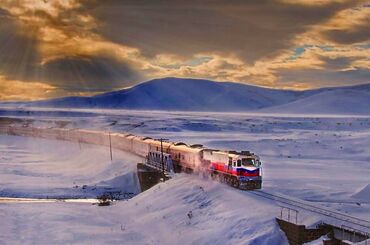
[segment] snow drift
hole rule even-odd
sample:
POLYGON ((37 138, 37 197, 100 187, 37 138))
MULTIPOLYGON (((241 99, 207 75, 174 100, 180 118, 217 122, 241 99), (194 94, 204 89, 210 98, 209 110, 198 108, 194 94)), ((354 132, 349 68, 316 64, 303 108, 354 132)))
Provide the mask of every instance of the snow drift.
POLYGON ((114 158, 111 162, 109 148, 95 145, 69 142, 49 139, 0 135, 0 177, 1 181, 0 188, 0 196, 5 197, 40 198, 94 198, 108 192, 113 194, 117 198, 123 199, 131 196, 140 193, 140 185, 137 178, 136 171, 136 163, 141 160, 138 156, 114 149, 114 158))
POLYGON ((359 191, 352 196, 353 197, 360 200, 368 202, 370 202, 370 184, 367 185, 359 191))

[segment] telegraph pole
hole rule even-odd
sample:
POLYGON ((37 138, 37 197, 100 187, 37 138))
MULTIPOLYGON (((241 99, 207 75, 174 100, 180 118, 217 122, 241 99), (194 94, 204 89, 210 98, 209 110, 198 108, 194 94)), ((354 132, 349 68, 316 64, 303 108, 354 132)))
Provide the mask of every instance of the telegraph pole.
POLYGON ((160 139, 161 145, 161 160, 162 170, 163 182, 165 182, 165 175, 164 164, 163 149, 163 138, 160 139))
POLYGON ((160 138, 159 141, 160 139, 161 147, 161 162, 162 172, 163 180, 165 183, 165 169, 164 162, 163 147, 163 141, 165 141, 169 139, 160 138))
POLYGON ((112 145, 111 138, 111 134, 109 131, 109 138, 110 150, 110 154, 111 162, 113 160, 112 151, 112 145))

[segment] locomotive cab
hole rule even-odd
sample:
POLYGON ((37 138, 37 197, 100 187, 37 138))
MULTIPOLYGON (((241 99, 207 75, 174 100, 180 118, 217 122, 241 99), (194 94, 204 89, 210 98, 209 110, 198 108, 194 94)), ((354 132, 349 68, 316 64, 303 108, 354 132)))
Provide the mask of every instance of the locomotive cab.
POLYGON ((232 162, 234 167, 254 167, 259 168, 261 165, 261 163, 258 157, 254 156, 239 156, 235 158, 230 158, 232 162))
POLYGON ((208 149, 204 149, 203 152, 203 159, 208 163, 209 169, 211 176, 217 176, 234 186, 243 189, 260 189, 262 181, 261 172, 261 163, 258 156, 252 153, 245 151, 240 152, 232 151, 220 151, 208 149))
POLYGON ((239 188, 246 189, 260 189, 262 183, 261 168, 261 164, 260 160, 258 156, 248 152, 233 152, 229 154, 229 167, 232 162, 232 168, 236 170, 233 173, 236 177, 239 183, 239 188))

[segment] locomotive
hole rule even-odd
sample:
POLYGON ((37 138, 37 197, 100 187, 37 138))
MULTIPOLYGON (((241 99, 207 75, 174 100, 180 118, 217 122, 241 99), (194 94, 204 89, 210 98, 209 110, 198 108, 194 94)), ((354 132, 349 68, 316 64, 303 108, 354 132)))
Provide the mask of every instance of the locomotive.
POLYGON ((237 152, 235 151, 224 151, 204 148, 202 145, 188 145, 184 143, 163 142, 149 138, 141 138, 137 136, 131 136, 133 141, 132 145, 134 153, 146 157, 146 162, 151 165, 160 170, 161 169, 160 162, 164 164, 163 168, 168 172, 175 171, 209 173, 212 178, 216 178, 223 182, 240 189, 261 189, 262 183, 261 163, 259 157, 253 153, 246 151, 237 152))
POLYGON ((83 143, 102 145, 133 153, 141 157, 146 159, 148 163, 152 162, 152 164, 165 161, 167 171, 176 171, 207 173, 216 178, 233 186, 242 189, 260 189, 262 184, 262 178, 261 163, 259 157, 253 153, 246 151, 237 152, 235 151, 225 151, 205 148, 201 145, 189 145, 182 143, 164 142, 147 137, 142 137, 126 133, 114 133, 81 129, 46 128, 42 128, 23 126, 9 126, 11 127, 0 128, 0 133, 15 135, 28 136, 71 141, 83 143))

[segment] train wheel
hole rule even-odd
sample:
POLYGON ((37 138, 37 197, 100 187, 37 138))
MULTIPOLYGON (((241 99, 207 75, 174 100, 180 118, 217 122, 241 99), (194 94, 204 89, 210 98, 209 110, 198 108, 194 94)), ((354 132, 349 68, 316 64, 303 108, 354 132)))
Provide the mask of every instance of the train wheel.
POLYGON ((234 184, 234 180, 233 182, 234 178, 230 176, 225 177, 226 179, 226 183, 231 186, 235 185, 234 184))
POLYGON ((224 183, 229 184, 229 177, 228 176, 224 176, 224 183))
POLYGON ((226 183, 226 177, 222 174, 220 175, 219 176, 219 181, 222 183, 226 183))
POLYGON ((215 180, 217 178, 217 174, 216 174, 213 172, 211 172, 210 175, 213 180, 215 180))
POLYGON ((238 180, 236 179, 234 179, 233 184, 233 185, 235 188, 239 188, 240 184, 238 180))

